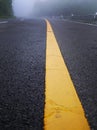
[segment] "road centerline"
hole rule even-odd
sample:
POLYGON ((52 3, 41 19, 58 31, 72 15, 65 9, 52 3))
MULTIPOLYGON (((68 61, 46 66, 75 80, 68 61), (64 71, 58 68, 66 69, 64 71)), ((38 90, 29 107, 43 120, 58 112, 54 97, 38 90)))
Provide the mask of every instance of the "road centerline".
POLYGON ((81 103, 78 97, 69 73, 63 59, 59 48, 56 40, 51 26, 49 22, 47 20, 47 39, 46 58, 46 71, 45 84, 46 88, 45 93, 45 101, 44 120, 44 129, 47 130, 85 130, 89 130, 90 129, 86 118, 85 117, 84 111, 82 107, 81 103))

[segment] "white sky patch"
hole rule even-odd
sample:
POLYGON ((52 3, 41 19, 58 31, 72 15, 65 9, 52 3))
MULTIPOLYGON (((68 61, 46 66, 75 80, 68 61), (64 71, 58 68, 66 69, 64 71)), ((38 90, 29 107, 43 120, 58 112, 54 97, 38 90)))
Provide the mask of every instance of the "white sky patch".
POLYGON ((35 0, 13 0, 12 5, 14 13, 15 16, 18 17, 31 17, 33 13, 34 9, 35 0))
POLYGON ((42 2, 46 2, 48 0, 39 0, 42 2))

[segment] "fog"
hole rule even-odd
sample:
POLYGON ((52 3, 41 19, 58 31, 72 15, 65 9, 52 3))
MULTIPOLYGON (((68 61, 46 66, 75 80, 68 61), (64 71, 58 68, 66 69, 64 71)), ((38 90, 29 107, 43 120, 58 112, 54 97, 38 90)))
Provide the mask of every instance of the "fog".
POLYGON ((96 12, 97 12, 97 0, 13 0, 12 4, 13 8, 14 15, 17 17, 25 17, 27 18, 35 16, 50 15, 59 15, 63 13, 64 15, 66 14, 68 15, 72 13, 79 14, 92 14, 96 12))
POLYGON ((18 17, 31 17, 33 14, 35 1, 33 0, 13 0, 12 3, 13 11, 15 16, 18 17))

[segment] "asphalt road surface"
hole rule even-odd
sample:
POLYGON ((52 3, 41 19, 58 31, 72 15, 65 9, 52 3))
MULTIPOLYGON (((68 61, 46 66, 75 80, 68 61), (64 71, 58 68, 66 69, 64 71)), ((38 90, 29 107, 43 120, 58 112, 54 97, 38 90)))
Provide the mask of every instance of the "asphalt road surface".
MULTIPOLYGON (((11 19, 6 22, 0 24, 0 130, 43 130, 43 121, 44 107, 45 101, 44 103, 45 96, 44 91, 45 93, 45 69, 46 37, 46 23, 44 20, 36 19, 28 20, 20 19, 14 20, 16 19, 11 19)), ((90 125, 92 130, 97 130, 97 27, 63 20, 58 20, 50 19, 51 24, 53 28, 55 35, 62 53, 64 59, 69 71, 74 84, 78 94, 81 102, 84 108, 86 116, 90 125)))
POLYGON ((64 59, 66 63, 70 74, 78 94, 81 102, 84 108, 84 109, 92 130, 97 130, 97 27, 95 26, 91 26, 86 24, 82 24, 63 20, 51 20, 52 25, 55 33, 56 38, 58 42, 64 59))
POLYGON ((0 130, 42 130, 43 126, 44 101, 44 90, 45 68, 45 58, 46 28, 46 24, 44 20, 27 20, 23 21, 22 19, 20 20, 9 20, 7 24, 0 24, 0 130))

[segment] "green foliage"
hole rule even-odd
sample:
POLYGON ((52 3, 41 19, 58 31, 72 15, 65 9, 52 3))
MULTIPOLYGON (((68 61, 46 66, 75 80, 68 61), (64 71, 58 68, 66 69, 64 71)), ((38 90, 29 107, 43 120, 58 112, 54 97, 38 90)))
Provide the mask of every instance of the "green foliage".
POLYGON ((1 17, 6 16, 11 16, 12 15, 12 11, 11 2, 13 1, 9 0, 0 0, 0 15, 1 17))

